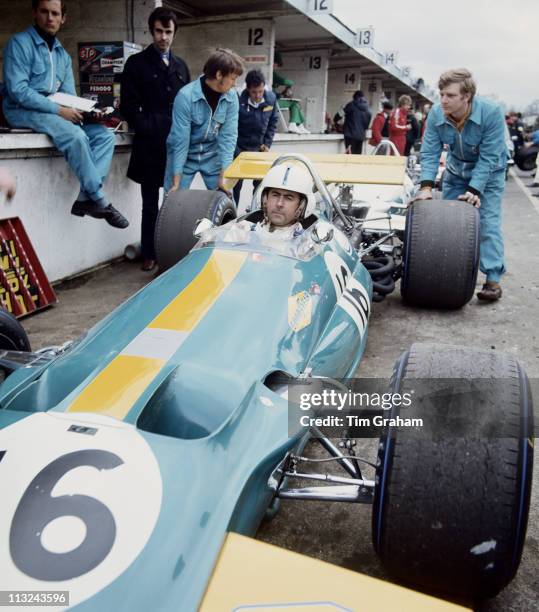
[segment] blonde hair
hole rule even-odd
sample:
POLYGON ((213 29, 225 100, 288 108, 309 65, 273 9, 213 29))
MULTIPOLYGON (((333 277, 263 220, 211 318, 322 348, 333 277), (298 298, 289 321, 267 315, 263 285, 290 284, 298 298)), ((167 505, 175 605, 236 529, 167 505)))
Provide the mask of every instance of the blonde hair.
POLYGON ((399 97, 398 102, 398 107, 402 107, 406 105, 412 106, 412 101, 411 97, 405 94, 399 97))
POLYGON ((460 68, 456 69, 452 69, 444 72, 440 77, 438 83, 438 88, 441 90, 451 84, 455 83, 460 85, 460 91, 461 95, 466 94, 470 94, 470 100, 472 100, 476 93, 476 84, 470 71, 464 68, 460 68))

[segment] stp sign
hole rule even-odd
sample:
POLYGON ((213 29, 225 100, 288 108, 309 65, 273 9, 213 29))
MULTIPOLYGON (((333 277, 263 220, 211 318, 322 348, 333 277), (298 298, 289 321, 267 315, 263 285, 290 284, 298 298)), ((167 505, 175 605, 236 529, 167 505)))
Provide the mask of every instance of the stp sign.
POLYGON ((80 59, 86 61, 94 59, 96 56, 96 49, 92 47, 81 47, 79 51, 79 55, 80 59))

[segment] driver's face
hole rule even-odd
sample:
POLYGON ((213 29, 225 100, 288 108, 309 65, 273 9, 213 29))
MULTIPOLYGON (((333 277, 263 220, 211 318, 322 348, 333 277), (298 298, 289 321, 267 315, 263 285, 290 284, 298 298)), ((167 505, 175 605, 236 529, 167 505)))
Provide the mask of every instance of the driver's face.
POLYGON ((299 215, 299 210, 301 198, 297 192, 275 188, 270 188, 267 193, 266 206, 266 213, 270 223, 277 227, 285 227, 291 225, 296 222, 299 215))

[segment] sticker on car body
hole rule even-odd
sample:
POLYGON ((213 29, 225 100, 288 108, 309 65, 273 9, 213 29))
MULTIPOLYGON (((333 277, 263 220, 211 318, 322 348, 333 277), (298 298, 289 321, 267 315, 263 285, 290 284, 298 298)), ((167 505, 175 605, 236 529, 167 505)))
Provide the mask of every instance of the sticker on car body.
POLYGON ((312 297, 310 293, 306 291, 302 291, 288 298, 288 321, 289 325, 293 331, 297 332, 306 327, 311 323, 312 315, 312 297))

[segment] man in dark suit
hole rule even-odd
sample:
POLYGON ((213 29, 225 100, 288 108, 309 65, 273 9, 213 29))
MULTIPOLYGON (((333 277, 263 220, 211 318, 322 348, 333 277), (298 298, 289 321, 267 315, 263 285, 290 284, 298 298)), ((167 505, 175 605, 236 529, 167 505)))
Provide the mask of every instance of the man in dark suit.
POLYGON ((120 110, 135 133, 134 141, 127 176, 141 185, 142 203, 141 248, 143 261, 142 270, 151 271, 155 266, 154 233, 158 210, 159 189, 163 184, 166 160, 166 140, 172 124, 172 110, 175 97, 178 91, 190 81, 190 74, 187 66, 182 59, 173 55, 170 50, 177 28, 177 18, 173 11, 163 8, 156 8, 149 17, 148 22, 153 41, 145 50, 132 56, 127 60, 122 77, 121 100, 120 110))

